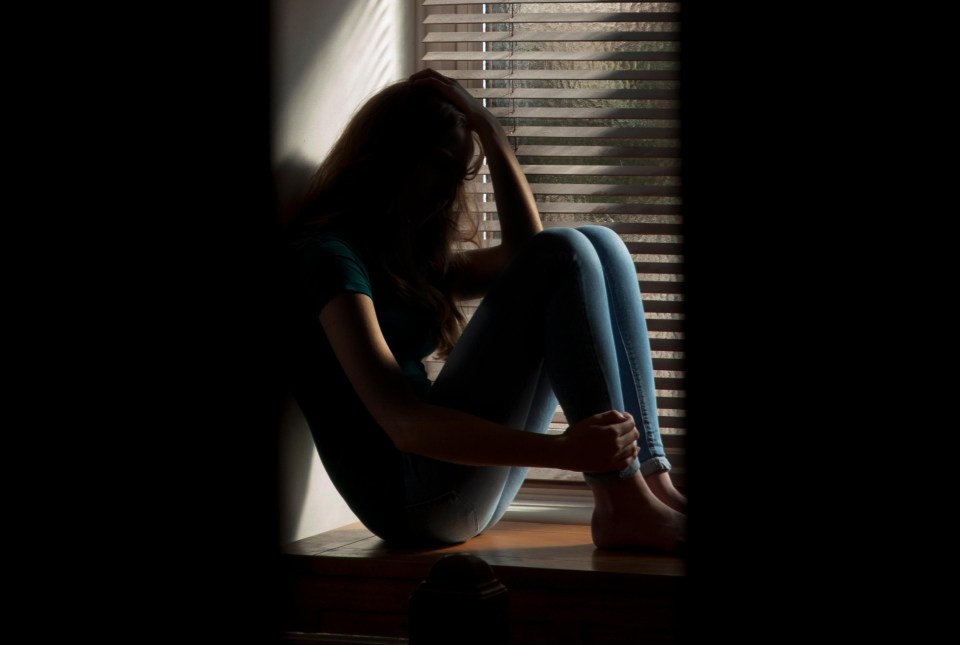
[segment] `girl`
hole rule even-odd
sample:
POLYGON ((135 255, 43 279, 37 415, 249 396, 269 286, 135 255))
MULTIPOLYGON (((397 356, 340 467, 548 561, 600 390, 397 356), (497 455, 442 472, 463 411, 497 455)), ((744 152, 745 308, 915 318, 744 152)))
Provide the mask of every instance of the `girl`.
POLYGON ((499 522, 532 465, 583 472, 596 500, 591 526, 594 543, 601 548, 646 547, 675 551, 683 540, 686 500, 672 485, 659 433, 651 357, 637 278, 631 257, 616 233, 596 226, 543 231, 534 197, 499 122, 459 84, 429 69, 380 91, 359 110, 317 172, 309 195, 291 228, 290 255, 292 317, 290 343, 292 387, 331 480, 358 518, 381 539, 410 544, 463 542, 499 522), (476 174, 485 155, 503 233, 501 246, 461 251, 465 182, 476 174), (428 380, 421 360, 437 348, 448 360, 434 383, 428 380), (544 434, 558 401, 572 425, 560 436, 544 434), (468 326, 456 305, 457 298, 485 295, 468 326))

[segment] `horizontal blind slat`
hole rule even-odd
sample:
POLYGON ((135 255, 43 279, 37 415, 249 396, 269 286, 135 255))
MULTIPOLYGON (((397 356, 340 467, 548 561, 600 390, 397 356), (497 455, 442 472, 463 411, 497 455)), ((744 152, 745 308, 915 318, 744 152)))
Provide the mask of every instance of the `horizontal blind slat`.
POLYGON ((679 14, 668 12, 566 12, 560 13, 538 12, 526 12, 508 13, 492 12, 476 14, 456 13, 433 14, 426 17, 423 23, 428 25, 447 24, 506 24, 563 23, 568 24, 588 22, 593 23, 620 23, 639 22, 654 23, 679 21, 679 14))
POLYGON ((519 144, 515 151, 518 157, 534 156, 539 157, 580 157, 599 158, 603 157, 620 158, 645 158, 680 159, 682 150, 678 147, 648 146, 592 146, 580 145, 576 146, 560 145, 539 145, 519 144))
POLYGON ((594 80, 609 81, 628 80, 651 81, 677 81, 680 77, 678 71, 664 70, 552 70, 530 69, 528 70, 443 70, 444 76, 458 80, 594 80))
MULTIPOLYGON (((677 167, 669 167, 634 164, 622 166, 545 164, 543 165, 522 165, 522 170, 528 177, 532 175, 563 175, 608 177, 617 176, 640 177, 679 177, 681 170, 677 167)), ((490 171, 487 166, 481 166, 478 175, 489 175, 490 171)))
POLYGON ((533 138, 573 138, 594 139, 598 138, 617 139, 678 139, 681 134, 679 128, 657 128, 653 127, 643 128, 569 126, 559 127, 533 126, 518 126, 516 127, 505 127, 509 136, 533 138))
MULTIPOLYGON (((492 3, 488 0, 424 0, 422 4, 426 6, 474 5, 485 4, 508 4, 506 3, 492 3)), ((516 4, 520 5, 531 4, 543 4, 548 2, 550 4, 597 4, 596 2, 586 2, 586 0, 548 0, 518 0, 513 0, 510 4, 516 4)), ((668 6, 674 6, 678 4, 677 2, 658 3, 658 4, 668 6)), ((616 5, 621 3, 612 3, 616 5)))
MULTIPOLYGON (((559 184, 531 183, 530 188, 535 195, 574 195, 597 196, 627 196, 650 197, 679 197, 681 193, 681 186, 660 186, 621 184, 559 184)), ((494 188, 492 183, 480 183, 472 182, 466 185, 467 193, 480 194, 493 194, 494 188)))
MULTIPOLYGON (((536 202, 538 212, 542 214, 570 214, 593 215, 676 215, 680 214, 681 206, 673 204, 646 204, 642 203, 630 204, 621 204, 590 202, 536 202)), ((496 202, 486 202, 477 205, 481 212, 492 213, 498 212, 496 202)))
POLYGON ((542 119, 626 119, 649 120, 678 120, 680 115, 679 110, 673 109, 649 108, 606 108, 602 107, 590 108, 569 108, 521 107, 516 108, 492 106, 487 109, 495 116, 507 118, 542 119))
POLYGON ((676 31, 575 31, 565 32, 541 30, 525 30, 512 33, 508 31, 496 32, 473 32, 439 31, 426 34, 423 43, 454 43, 507 42, 519 43, 552 42, 674 42, 680 41, 680 33, 676 31))
POLYGON ((661 62, 679 62, 680 56, 679 52, 641 51, 620 51, 606 52, 584 51, 516 51, 512 52, 504 51, 470 52, 439 51, 426 53, 421 60, 425 62, 508 61, 634 61, 661 62))
POLYGON ((682 390, 683 384, 683 379, 677 378, 659 378, 655 378, 657 388, 667 390, 684 391, 682 390))
POLYGON ((653 100, 662 101, 679 99, 679 91, 675 89, 602 89, 594 88, 586 89, 513 87, 515 88, 466 88, 475 98, 502 99, 582 100, 588 99, 629 100, 653 100))
POLYGON ((665 108, 578 107, 522 107, 492 106, 487 108, 492 115, 506 119, 530 119, 557 120, 595 120, 599 119, 606 120, 616 119, 621 120, 656 121, 677 121, 680 117, 680 110, 665 108))

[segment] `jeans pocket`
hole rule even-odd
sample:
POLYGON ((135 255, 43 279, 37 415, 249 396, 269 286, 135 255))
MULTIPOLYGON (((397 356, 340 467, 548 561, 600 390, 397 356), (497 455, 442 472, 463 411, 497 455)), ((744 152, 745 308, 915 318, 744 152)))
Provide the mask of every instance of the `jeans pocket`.
POLYGON ((451 544, 461 543, 479 534, 479 524, 475 507, 460 497, 456 491, 450 491, 436 497, 407 507, 407 521, 410 534, 421 540, 451 544))

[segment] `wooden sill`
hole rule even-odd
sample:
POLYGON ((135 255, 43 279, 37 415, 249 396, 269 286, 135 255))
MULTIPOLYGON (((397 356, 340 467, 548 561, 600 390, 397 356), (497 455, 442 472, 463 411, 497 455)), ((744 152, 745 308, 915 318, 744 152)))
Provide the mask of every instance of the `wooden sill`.
POLYGON ((564 645, 615 642, 638 642, 673 643, 680 595, 685 583, 685 567, 682 557, 646 552, 613 552, 596 550, 591 541, 589 525, 553 524, 504 520, 488 532, 461 545, 419 550, 390 548, 358 523, 296 542, 284 548, 285 628, 288 632, 350 634, 403 638, 408 636, 407 609, 410 596, 437 560, 449 553, 469 553, 484 559, 509 591, 511 643, 564 645))

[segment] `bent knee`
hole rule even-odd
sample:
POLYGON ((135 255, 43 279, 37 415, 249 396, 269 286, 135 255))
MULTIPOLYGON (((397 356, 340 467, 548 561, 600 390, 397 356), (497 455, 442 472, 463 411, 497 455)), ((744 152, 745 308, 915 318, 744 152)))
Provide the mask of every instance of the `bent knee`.
POLYGON ((597 225, 586 225, 577 228, 576 230, 586 237, 595 247, 613 250, 621 250, 625 248, 625 244, 619 234, 611 228, 597 225))
POLYGON ((535 235, 531 242, 534 252, 552 254, 565 258, 584 258, 591 259, 596 258, 596 252, 590 240, 578 229, 566 227, 557 227, 543 230, 535 235))

